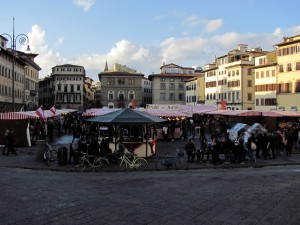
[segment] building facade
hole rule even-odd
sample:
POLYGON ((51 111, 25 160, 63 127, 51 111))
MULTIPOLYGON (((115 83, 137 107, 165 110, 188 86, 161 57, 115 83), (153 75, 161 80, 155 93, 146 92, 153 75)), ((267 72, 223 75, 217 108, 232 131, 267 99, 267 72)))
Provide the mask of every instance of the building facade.
POLYGON ((124 65, 119 64, 115 64, 112 69, 108 69, 107 63, 106 63, 104 71, 98 74, 101 85, 101 102, 103 107, 114 108, 131 108, 133 103, 138 107, 142 105, 143 101, 143 81, 144 75, 124 65))
POLYGON ((7 47, 8 41, 5 37, 0 35, 0 112, 8 112, 24 110, 35 109, 38 99, 38 82, 39 72, 41 68, 34 62, 34 58, 38 55, 36 54, 26 53, 14 50, 14 51, 10 48, 7 47))
POLYGON ((197 86, 198 88, 197 81, 197 77, 194 77, 189 79, 185 82, 186 92, 186 105, 196 105, 197 103, 197 86))
POLYGON ((194 68, 188 67, 182 67, 172 63, 170 64, 163 64, 160 69, 160 74, 152 74, 148 76, 149 79, 152 83, 152 104, 185 104, 186 100, 186 91, 185 82, 189 79, 197 76, 198 74, 196 73, 194 68))
POLYGON ((102 108, 101 97, 101 82, 95 82, 97 83, 93 83, 92 87, 94 94, 95 107, 98 108, 102 108))
POLYGON ((260 56, 255 58, 255 65, 253 69, 255 76, 255 109, 258 110, 263 111, 276 110, 277 108, 277 65, 276 50, 271 52, 265 54, 267 55, 260 56))
POLYGON ((76 109, 79 111, 84 111, 85 103, 85 91, 84 87, 85 83, 85 77, 86 75, 84 67, 75 65, 67 64, 59 65, 52 68, 51 77, 53 81, 53 93, 54 103, 56 108, 60 109, 65 108, 76 109))
POLYGON ((141 106, 144 107, 146 107, 147 104, 152 104, 152 84, 150 80, 148 78, 144 77, 143 76, 142 83, 143 97, 141 106))
POLYGON ((221 105, 221 102, 226 101, 226 109, 233 110, 251 110, 255 109, 254 86, 255 79, 252 69, 255 64, 255 58, 266 54, 267 53, 260 48, 256 48, 249 50, 247 49, 247 45, 240 44, 237 48, 230 51, 227 55, 216 58, 214 63, 205 65, 205 85, 206 105, 210 105, 215 104, 219 109, 221 105))
POLYGON ((288 110, 286 111, 294 110, 300 110, 300 35, 296 36, 283 38, 283 41, 280 43, 275 45, 277 54, 277 64, 278 62, 277 71, 277 82, 278 86, 277 101, 277 110, 288 110))
POLYGON ((38 105, 40 106, 43 105, 44 107, 44 109, 50 109, 55 103, 54 86, 53 82, 53 78, 49 76, 39 80, 39 90, 38 88, 39 96, 39 101, 38 105))
POLYGON ((93 108, 95 107, 95 93, 92 87, 93 83, 93 79, 92 79, 89 77, 85 77, 84 88, 84 109, 93 108))
POLYGON ((26 111, 32 111, 37 109, 38 107, 39 95, 38 87, 39 89, 39 71, 42 69, 34 62, 34 58, 39 55, 35 54, 31 54, 20 52, 18 50, 17 54, 21 59, 25 61, 26 64, 25 69, 25 103, 23 109, 26 111))

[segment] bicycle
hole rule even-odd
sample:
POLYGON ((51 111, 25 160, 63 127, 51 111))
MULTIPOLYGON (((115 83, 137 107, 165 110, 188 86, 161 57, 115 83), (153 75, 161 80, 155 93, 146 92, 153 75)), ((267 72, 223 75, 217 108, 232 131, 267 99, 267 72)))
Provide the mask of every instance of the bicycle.
POLYGON ((142 171, 146 169, 147 167, 147 160, 143 158, 139 157, 136 157, 133 153, 133 157, 132 160, 129 159, 126 154, 124 154, 119 158, 118 158, 117 162, 115 162, 113 166, 115 171, 124 171, 128 168, 137 170, 138 171, 142 171))
POLYGON ((44 159, 47 165, 50 166, 51 162, 55 162, 57 159, 57 150, 52 148, 50 144, 48 143, 46 143, 47 147, 46 149, 45 147, 44 154, 44 159))
POLYGON ((168 154, 167 154, 164 156, 159 156, 156 161, 156 168, 159 170, 166 170, 175 165, 176 169, 180 170, 180 169, 182 170, 187 168, 187 162, 184 158, 184 153, 179 151, 179 149, 176 149, 177 152, 176 156, 171 156, 168 154))
POLYGON ((88 167, 92 169, 93 173, 94 171, 98 172, 102 170, 103 168, 108 167, 109 163, 109 161, 105 158, 87 154, 89 153, 82 152, 80 153, 84 155, 80 158, 78 165, 75 165, 75 170, 83 172, 87 170, 88 167), (94 158, 93 162, 91 162, 90 158, 94 158))

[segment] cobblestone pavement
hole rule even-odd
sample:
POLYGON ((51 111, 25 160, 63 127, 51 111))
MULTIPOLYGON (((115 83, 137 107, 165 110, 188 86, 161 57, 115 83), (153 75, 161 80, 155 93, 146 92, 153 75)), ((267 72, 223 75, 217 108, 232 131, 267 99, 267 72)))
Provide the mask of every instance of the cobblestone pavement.
MULTIPOLYGON (((56 162, 49 166, 44 163, 35 160, 36 147, 24 148, 18 147, 18 156, 0 156, 0 196, 1 200, 0 209, 0 224, 112 224, 147 224, 151 225, 170 224, 253 224, 299 224, 300 214, 299 196, 300 154, 292 154, 292 157, 278 157, 274 160, 268 160, 258 159, 255 165, 225 164, 219 166, 203 163, 193 163, 188 165, 188 169, 181 171, 172 169, 168 171, 155 171, 154 159, 148 159, 149 163, 148 171, 140 172, 129 171, 125 172, 79 173, 74 172, 74 165, 59 166, 56 162)), ((175 153, 177 148, 183 150, 185 142, 177 140, 166 142, 160 140, 157 144, 157 154, 175 153)), ((52 143, 55 148, 64 145, 68 147, 71 136, 63 136, 52 143)))
POLYGON ((165 224, 175 225, 204 224, 210 225, 219 224, 236 224, 293 225, 299 224, 300 216, 300 179, 300 165, 284 166, 257 168, 224 169, 183 170, 132 172, 110 173, 80 173, 59 171, 40 170, 0 167, 0 195, 1 201, 0 208, 0 224, 26 224, 35 225, 51 224, 55 225, 66 224, 105 224, 109 225, 138 224, 158 225, 165 224))

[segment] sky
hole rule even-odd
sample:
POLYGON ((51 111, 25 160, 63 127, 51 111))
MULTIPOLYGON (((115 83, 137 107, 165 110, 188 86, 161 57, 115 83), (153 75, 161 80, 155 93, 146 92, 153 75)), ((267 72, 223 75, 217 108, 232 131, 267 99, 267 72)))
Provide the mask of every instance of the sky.
MULTIPOLYGON (((0 34, 7 33, 12 36, 13 30, 13 17, 15 35, 24 34, 28 35, 31 52, 39 55, 34 60, 42 69, 40 73, 40 78, 50 75, 52 67, 57 65, 68 64, 83 66, 86 71, 86 76, 91 77, 95 83, 99 81, 98 74, 104 70, 106 60, 110 69, 116 63, 128 66, 147 76, 153 73, 159 73, 161 65, 172 63, 185 67, 204 67, 205 64, 212 63, 215 57, 221 56, 236 48, 238 44, 248 44, 248 49, 259 47, 267 51, 274 51, 274 45, 281 42, 283 37, 293 36, 300 34, 300 1, 292 0, 236 0, 218 1, 196 0, 177 1, 171 0, 9 0, 0 0, 1 9, 0 18, 0 34)), ((25 51, 27 46, 17 44, 17 50, 25 51)))

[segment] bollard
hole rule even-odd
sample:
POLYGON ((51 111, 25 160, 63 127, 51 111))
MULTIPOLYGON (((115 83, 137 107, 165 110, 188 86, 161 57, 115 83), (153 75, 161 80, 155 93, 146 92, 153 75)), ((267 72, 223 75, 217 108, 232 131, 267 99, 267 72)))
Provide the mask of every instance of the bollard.
POLYGON ((36 161, 41 162, 45 161, 44 160, 44 152, 47 147, 46 142, 45 140, 38 140, 36 143, 37 148, 36 155, 36 161))

